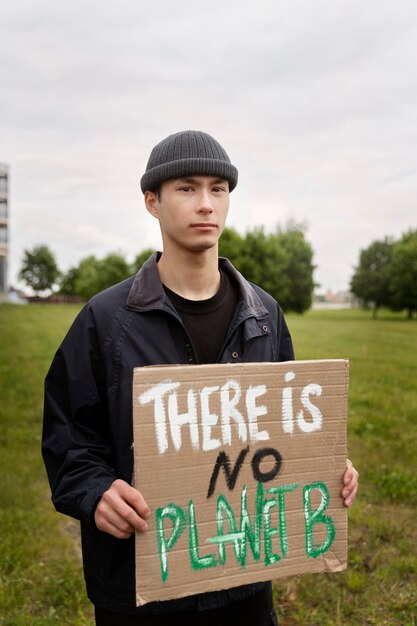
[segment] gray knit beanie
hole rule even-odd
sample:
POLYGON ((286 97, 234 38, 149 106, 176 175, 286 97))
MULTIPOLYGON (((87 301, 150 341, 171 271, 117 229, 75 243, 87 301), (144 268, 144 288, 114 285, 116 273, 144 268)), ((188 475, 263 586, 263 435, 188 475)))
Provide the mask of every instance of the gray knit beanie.
POLYGON ((238 178, 238 171, 232 164, 226 152, 216 140, 206 133, 199 131, 193 131, 189 130, 172 134, 155 146, 152 151, 145 172, 140 181, 142 192, 154 189, 167 179, 196 175, 220 176, 229 182, 229 191, 233 190, 236 186, 238 178))

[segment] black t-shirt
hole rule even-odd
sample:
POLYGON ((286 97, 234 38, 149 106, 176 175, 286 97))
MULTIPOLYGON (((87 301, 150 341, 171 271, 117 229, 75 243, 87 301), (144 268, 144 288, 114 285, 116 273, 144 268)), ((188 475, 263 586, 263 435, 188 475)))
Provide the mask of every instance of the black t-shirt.
POLYGON ((182 297, 169 289, 164 285, 164 289, 181 318, 191 340, 195 353, 197 363, 216 363, 226 339, 226 335, 234 314, 238 299, 238 288, 226 273, 221 271, 221 282, 218 292, 212 297, 205 300, 190 300, 182 297))

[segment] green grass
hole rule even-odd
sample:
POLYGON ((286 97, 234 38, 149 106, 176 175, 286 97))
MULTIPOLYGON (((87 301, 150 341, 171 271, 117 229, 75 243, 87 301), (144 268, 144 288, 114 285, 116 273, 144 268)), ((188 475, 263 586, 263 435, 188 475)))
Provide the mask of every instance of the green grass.
MULTIPOLYGON (((416 559, 417 532, 416 515, 417 486, 416 437, 417 407, 417 323, 383 311, 375 321, 369 312, 358 311, 315 312, 300 317, 288 316, 298 359, 349 357, 351 378, 348 453, 361 474, 361 487, 358 501, 349 513, 349 568, 340 574, 292 577, 275 583, 275 598, 281 626, 345 626, 380 625, 417 626, 416 559)), ((85 595, 77 538, 74 539, 74 526, 69 519, 55 513, 49 499, 49 491, 40 453, 43 380, 54 352, 79 308, 61 305, 39 305, 19 306, 1 305, 0 310, 0 469, 2 480, 0 495, 0 624, 11 626, 89 626, 93 624, 91 607, 85 595)))
POLYGON ((77 311, 77 307, 40 305, 18 306, 1 305, 0 310, 0 398, 0 474, 2 478, 0 493, 0 623, 9 626, 34 626, 65 625, 82 626, 93 623, 91 609, 85 595, 83 578, 74 540, 66 529, 65 517, 56 514, 50 502, 49 489, 40 454, 43 381, 54 352, 77 311))
POLYGON ((349 513, 349 553, 348 570, 339 574, 296 577, 274 584, 280 624, 285 626, 306 625, 336 626, 340 625, 417 626, 417 527, 416 523, 417 479, 416 427, 417 421, 417 324, 397 315, 382 312, 377 320, 373 320, 369 312, 344 310, 332 312, 315 311, 301 317, 293 316, 288 317, 298 359, 350 358, 350 389, 348 435, 349 456, 361 474, 359 499, 349 513))

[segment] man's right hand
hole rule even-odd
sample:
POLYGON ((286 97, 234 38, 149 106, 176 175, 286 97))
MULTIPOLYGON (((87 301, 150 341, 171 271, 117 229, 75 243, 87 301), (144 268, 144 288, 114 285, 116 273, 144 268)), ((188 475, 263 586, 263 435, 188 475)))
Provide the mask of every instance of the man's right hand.
POLYGON ((118 479, 113 482, 108 490, 104 493, 97 506, 94 515, 95 523, 98 529, 108 533, 117 538, 122 539, 130 537, 133 532, 145 532, 149 529, 146 521, 150 516, 150 510, 141 493, 126 482, 120 479, 118 479))

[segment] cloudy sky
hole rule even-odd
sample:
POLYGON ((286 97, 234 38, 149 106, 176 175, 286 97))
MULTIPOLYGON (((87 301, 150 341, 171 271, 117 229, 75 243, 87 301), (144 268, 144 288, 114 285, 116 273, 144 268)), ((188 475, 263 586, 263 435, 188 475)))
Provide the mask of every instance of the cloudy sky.
POLYGON ((304 222, 315 253, 316 279, 322 289, 346 289, 360 249, 389 234, 396 237, 409 228, 417 228, 417 3, 413 0, 290 0, 213 0, 209 2, 174 0, 72 0, 69 4, 52 0, 15 0, 2 5, 0 24, 0 161, 10 165, 10 248, 9 281, 15 283, 24 250, 45 242, 54 252, 63 271, 90 253, 100 257, 111 251, 121 251, 129 260, 146 247, 161 247, 157 223, 145 212, 138 182, 153 146, 170 133, 190 128, 208 131, 222 143, 239 170, 240 182, 231 197, 229 224, 241 232, 262 224, 269 231, 289 220, 304 222))

